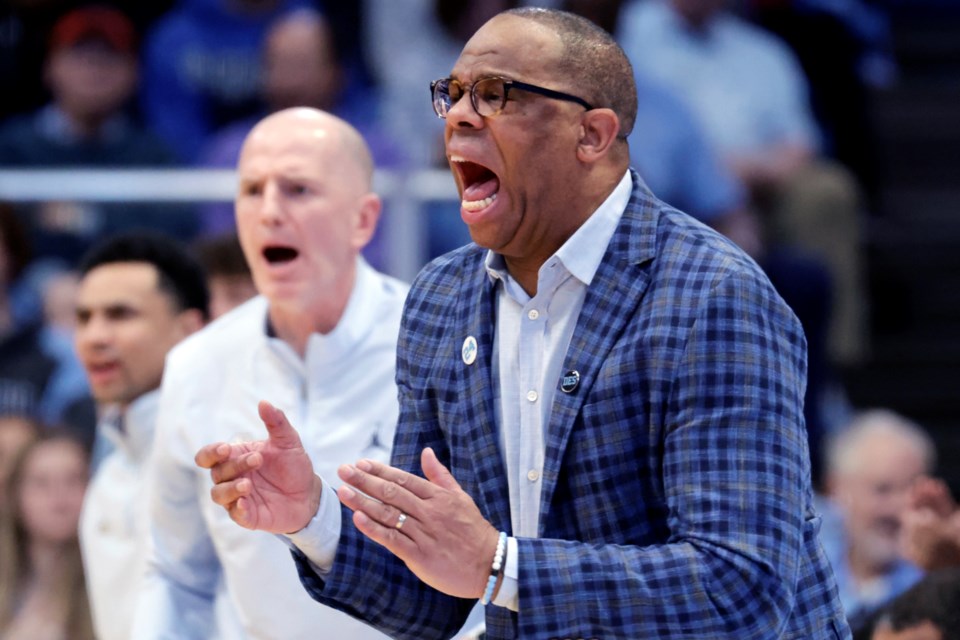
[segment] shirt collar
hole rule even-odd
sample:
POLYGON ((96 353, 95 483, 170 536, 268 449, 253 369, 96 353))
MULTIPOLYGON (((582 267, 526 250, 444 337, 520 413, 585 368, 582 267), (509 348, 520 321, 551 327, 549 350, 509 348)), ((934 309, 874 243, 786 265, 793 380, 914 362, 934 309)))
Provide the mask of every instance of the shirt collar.
MULTIPOLYGON (((628 169, 618 184, 603 202, 545 264, 549 263, 555 258, 561 262, 566 270, 585 285, 590 285, 629 201, 633 183, 628 169)), ((492 251, 488 251, 485 260, 485 266, 489 277, 493 280, 506 280, 509 276, 503 256, 492 251)))
POLYGON ((156 389, 139 396, 122 411, 115 408, 106 410, 101 424, 104 435, 131 458, 138 461, 143 460, 151 448, 158 408, 160 392, 156 389))

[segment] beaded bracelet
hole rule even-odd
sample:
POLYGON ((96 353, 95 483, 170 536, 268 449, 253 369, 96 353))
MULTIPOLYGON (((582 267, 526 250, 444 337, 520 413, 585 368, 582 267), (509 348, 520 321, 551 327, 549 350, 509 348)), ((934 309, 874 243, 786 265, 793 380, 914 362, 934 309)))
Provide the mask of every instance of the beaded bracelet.
POLYGON ((491 568, 491 574, 488 580, 486 588, 480 602, 484 605, 489 603, 493 595, 494 590, 502 568, 506 549, 507 533, 500 531, 495 554, 491 568))

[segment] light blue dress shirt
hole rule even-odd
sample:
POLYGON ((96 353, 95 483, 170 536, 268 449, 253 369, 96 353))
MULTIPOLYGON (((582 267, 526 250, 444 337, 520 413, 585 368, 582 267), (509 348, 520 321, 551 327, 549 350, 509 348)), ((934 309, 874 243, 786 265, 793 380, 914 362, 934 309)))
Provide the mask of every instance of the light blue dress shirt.
POLYGON ((516 537, 538 537, 541 489, 541 475, 545 453, 544 433, 552 412, 553 399, 559 388, 567 349, 577 323, 586 293, 629 200, 633 182, 628 171, 606 200, 539 270, 537 293, 532 299, 507 271, 502 256, 490 252, 487 257, 488 275, 501 282, 498 292, 498 311, 492 363, 494 378, 499 380, 499 397, 495 398, 501 445, 508 477, 513 537, 508 538, 507 558, 503 580, 494 604, 516 610, 518 606, 518 551, 516 537))

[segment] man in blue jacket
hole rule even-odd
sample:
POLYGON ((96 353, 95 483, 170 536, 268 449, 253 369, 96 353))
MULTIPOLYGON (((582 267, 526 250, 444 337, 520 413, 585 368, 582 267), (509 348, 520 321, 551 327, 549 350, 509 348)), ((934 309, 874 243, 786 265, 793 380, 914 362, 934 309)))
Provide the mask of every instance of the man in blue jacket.
POLYGON ((826 639, 849 638, 832 574, 818 540, 819 519, 813 508, 802 406, 805 378, 805 343, 799 324, 753 261, 716 233, 654 198, 630 165, 627 141, 637 107, 630 63, 606 32, 569 13, 521 8, 495 16, 469 40, 451 75, 432 84, 434 109, 446 122, 446 153, 462 198, 461 213, 475 243, 439 258, 420 273, 407 299, 398 346, 397 377, 400 414, 391 466, 364 459, 337 471, 345 485, 336 493, 312 469, 285 417, 266 402, 260 405, 269 440, 205 446, 196 461, 213 472, 212 497, 242 526, 289 534, 304 583, 314 598, 365 620, 396 638, 445 638, 455 631, 477 599, 486 604, 488 638, 826 639))

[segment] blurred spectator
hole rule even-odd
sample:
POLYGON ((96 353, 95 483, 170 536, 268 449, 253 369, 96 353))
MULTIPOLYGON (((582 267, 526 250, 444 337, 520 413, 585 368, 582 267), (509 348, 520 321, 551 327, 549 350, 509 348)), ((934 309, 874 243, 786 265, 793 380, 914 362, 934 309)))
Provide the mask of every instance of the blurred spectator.
MULTIPOLYGON (((362 135, 370 148, 375 164, 378 168, 402 169, 406 166, 406 156, 396 138, 379 123, 379 100, 372 90, 358 95, 347 92, 347 74, 338 56, 330 26, 322 14, 312 10, 300 9, 282 15, 271 24, 264 40, 262 88, 262 111, 256 115, 231 124, 217 132, 209 141, 200 155, 200 165, 235 168, 243 141, 256 123, 267 114, 295 106, 314 107, 334 114, 353 125, 362 135)), ((232 203, 220 203, 204 207, 202 214, 206 233, 217 233, 235 228, 232 203)), ((378 234, 364 250, 364 255, 373 266, 382 269, 384 265, 381 238, 378 234)), ((428 103, 424 93, 420 99, 428 103)))
POLYGON ((936 572, 926 576, 917 584, 896 598, 885 607, 873 629, 871 640, 960 640, 960 569, 950 569, 936 572))
POLYGON ((888 18, 877 4, 858 0, 750 0, 749 16, 766 29, 778 35, 794 50, 810 84, 812 108, 824 137, 824 152, 843 163, 853 171, 873 201, 878 187, 877 148, 869 104, 869 90, 888 87, 895 79, 896 69, 891 52, 891 37, 888 18))
MULTIPOLYGON (((52 95, 52 102, 37 112, 13 119, 0 130, 0 166, 15 168, 62 167, 124 167, 170 165, 172 157, 163 144, 135 122, 128 112, 137 84, 137 37, 131 22, 121 12, 102 6, 88 5, 67 13, 53 26, 44 77, 52 95)), ((197 227, 194 216, 170 207, 153 206, 89 205, 54 202, 29 211, 35 248, 42 256, 55 256, 72 266, 96 237, 133 226, 155 226, 176 235, 191 236, 197 227)))
POLYGON ((6 482, 12 471, 14 462, 22 449, 40 434, 41 428, 39 424, 25 417, 13 416, 2 416, 0 420, 0 518, 4 517, 6 505, 6 482))
POLYGON ((657 197, 724 233, 755 259, 762 251, 763 240, 756 217, 746 209, 747 193, 735 176, 728 171, 707 141, 701 126, 685 103, 660 83, 636 72, 638 112, 633 131, 628 138, 631 162, 657 197))
POLYGON ((818 157, 819 135, 810 109, 803 72, 789 49, 775 37, 723 11, 727 0, 634 0, 625 7, 621 17, 619 38, 637 71, 662 82, 683 99, 698 119, 712 147, 751 193, 752 203, 763 212, 775 243, 796 247, 824 261, 831 274, 835 291, 829 339, 829 354, 838 363, 853 364, 864 355, 866 332, 865 286, 862 266, 859 191, 850 173, 818 157))
POLYGON ((148 34, 144 46, 144 81, 142 87, 142 104, 148 123, 175 151, 182 162, 193 163, 208 136, 214 131, 232 121, 255 114, 258 109, 259 85, 262 41, 270 24, 276 17, 294 8, 315 6, 310 0, 181 0, 174 8, 159 20, 148 34))
POLYGON ((94 396, 100 405, 108 408, 98 425, 98 439, 106 439, 114 446, 97 468, 83 505, 80 538, 98 640, 130 640, 137 593, 146 565, 149 522, 147 514, 145 468, 150 458, 161 380, 168 351, 181 340, 201 328, 207 319, 208 294, 201 266, 180 243, 163 235, 131 232, 104 240, 90 251, 79 266, 82 276, 76 307, 76 349, 87 371, 94 396))
POLYGON ((248 265, 236 234, 231 232, 203 239, 195 245, 195 251, 205 272, 210 296, 210 320, 215 319, 256 295, 257 291, 248 265))
POLYGON ((49 431, 25 447, 16 462, 8 482, 6 500, 10 508, 8 516, 0 519, 0 636, 6 640, 94 640, 77 537, 77 525, 88 475, 86 451, 80 442, 63 432, 49 431))
POLYGON ((47 329, 62 336, 72 344, 73 335, 76 327, 75 309, 76 297, 79 284, 79 278, 76 272, 71 270, 65 270, 49 275, 44 282, 42 294, 43 302, 43 313, 47 329))
POLYGON ((3 91, 3 98, 0 102, 0 122, 12 115, 37 109, 48 100, 43 81, 42 67, 47 47, 47 38, 52 24, 69 0, 7 0, 0 4, 0 85, 3 91))
POLYGON ((901 515, 907 504, 912 482, 933 468, 935 460, 934 444, 922 428, 896 413, 886 410, 871 410, 857 415, 849 426, 834 437, 828 446, 827 483, 831 503, 837 510, 838 519, 826 519, 821 533, 826 551, 836 575, 840 597, 853 628, 882 605, 914 584, 922 575, 921 570, 902 556, 899 545, 901 532, 901 515))
POLYGON ((33 258, 32 247, 23 224, 10 205, 0 202, 0 335, 15 326, 37 318, 41 314, 42 304, 38 289, 27 275, 33 258))
POLYGON ((919 566, 928 571, 960 566, 960 510, 951 496, 947 485, 941 480, 928 477, 919 478, 912 487, 908 505, 902 516, 903 528, 901 547, 904 555, 919 566))
POLYGON ((34 418, 46 423, 67 423, 89 443, 93 434, 93 413, 85 378, 70 344, 61 335, 44 325, 39 295, 25 274, 30 258, 30 249, 22 225, 9 207, 0 206, 0 414, 34 418))

